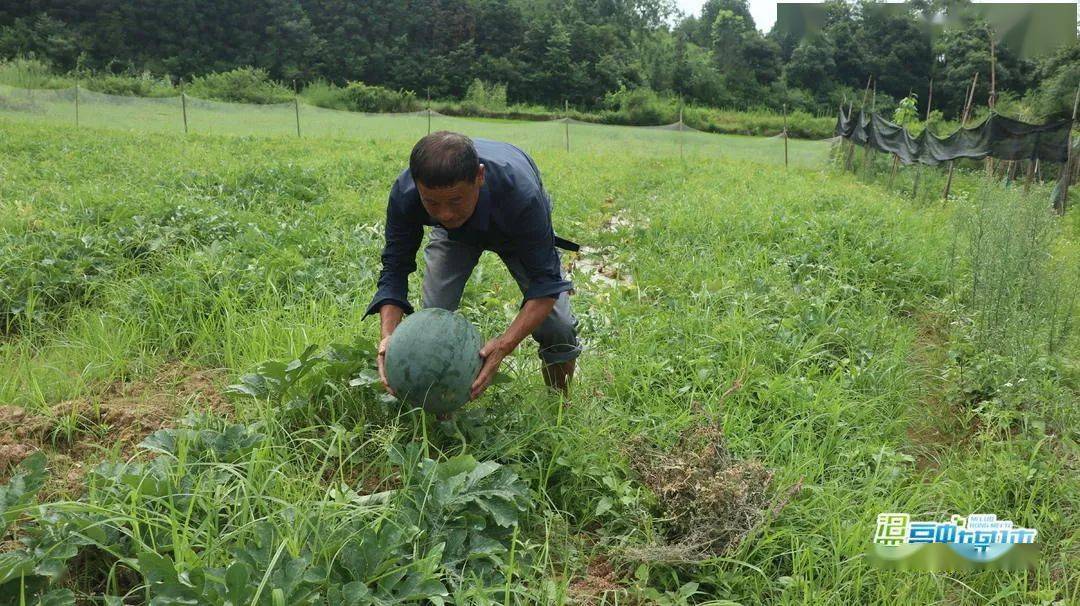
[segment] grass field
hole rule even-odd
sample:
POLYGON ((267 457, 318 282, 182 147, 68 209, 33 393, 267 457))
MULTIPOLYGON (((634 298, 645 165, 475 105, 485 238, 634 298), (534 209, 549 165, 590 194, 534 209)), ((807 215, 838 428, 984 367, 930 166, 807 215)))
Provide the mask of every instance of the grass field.
MULTIPOLYGON (((403 409, 380 394, 372 369, 376 322, 359 320, 376 284, 387 189, 423 128, 371 140, 237 137, 124 132, 22 121, 4 115, 0 125, 0 475, 0 515, 8 529, 0 546, 0 603, 305 604, 759 604, 1068 604, 1080 601, 1076 335, 1080 222, 1050 216, 1042 187, 1027 197, 960 173, 950 204, 914 202, 826 165, 827 147, 805 147, 789 172, 749 140, 716 137, 679 160, 677 134, 657 130, 657 144, 634 144, 608 130, 581 130, 581 146, 564 151, 559 132, 510 139, 533 153, 555 202, 555 228, 591 250, 563 256, 578 289, 572 300, 586 347, 570 408, 543 389, 531 341, 509 360, 509 378, 448 423, 403 409), (1037 571, 951 574, 877 571, 864 560, 878 512, 904 511, 921 520, 983 511, 1038 530, 1044 553, 1037 571)), ((462 312, 490 337, 516 312, 517 288, 495 256, 485 256, 466 289, 462 312)), ((513 137, 512 129, 477 133, 513 137)))

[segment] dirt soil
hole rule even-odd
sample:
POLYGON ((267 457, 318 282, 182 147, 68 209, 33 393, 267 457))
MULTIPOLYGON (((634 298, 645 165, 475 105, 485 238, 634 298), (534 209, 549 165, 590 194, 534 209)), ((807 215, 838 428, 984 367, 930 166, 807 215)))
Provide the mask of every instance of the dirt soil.
POLYGON ((608 559, 603 557, 599 557, 589 562, 584 576, 572 582, 568 588, 574 603, 586 605, 603 603, 606 595, 609 603, 611 598, 607 594, 614 592, 625 591, 625 587, 618 583, 618 577, 612 565, 608 559))
POLYGON ((225 375, 224 371, 216 369, 198 369, 175 361, 160 368, 152 378, 126 382, 120 381, 108 385, 98 394, 60 402, 40 411, 0 404, 0 482, 6 482, 16 464, 39 449, 48 455, 50 477, 42 493, 43 498, 76 498, 82 493, 85 473, 102 459, 104 452, 118 452, 122 458, 135 456, 137 443, 158 429, 168 427, 190 410, 210 411, 230 416, 232 407, 221 391, 225 375))
POLYGON ((940 470, 942 457, 960 448, 980 430, 977 420, 966 424, 948 395, 949 384, 943 374, 948 365, 948 332, 947 319, 940 314, 924 313, 915 318, 919 329, 910 358, 911 365, 922 375, 924 388, 919 403, 923 413, 916 416, 916 420, 907 429, 910 454, 915 457, 916 469, 927 472, 927 479, 940 470))

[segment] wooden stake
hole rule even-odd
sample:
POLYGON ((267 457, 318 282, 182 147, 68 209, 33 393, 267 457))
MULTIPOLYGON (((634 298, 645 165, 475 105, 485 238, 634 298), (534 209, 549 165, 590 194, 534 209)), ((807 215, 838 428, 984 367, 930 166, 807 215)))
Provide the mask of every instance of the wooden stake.
POLYGON ((298 96, 298 90, 295 79, 293 80, 294 90, 294 105, 296 126, 296 130, 298 138, 302 137, 301 136, 300 117, 299 111, 298 96))
MULTIPOLYGON (((924 130, 929 131, 929 126, 928 122, 931 109, 933 88, 933 78, 930 78, 929 89, 924 121, 924 130)), ((916 162, 918 164, 913 182, 912 198, 916 198, 918 187, 923 167, 921 162, 916 162)), ((931 133, 926 131, 924 138, 929 137, 931 133)))
MULTIPOLYGON (((966 126, 966 122, 970 109, 974 94, 978 76, 978 72, 976 72, 973 78, 972 84, 965 105, 964 110, 962 114, 961 129, 966 126)), ((949 165, 949 170, 946 183, 943 200, 947 202, 953 176, 954 168, 954 160, 950 160, 949 165)))
POLYGON ((75 118, 76 126, 78 129, 80 122, 79 110, 80 104, 79 92, 80 88, 80 81, 77 77, 75 89, 75 118))
MULTIPOLYGON (((855 151, 855 144, 852 140, 852 145, 849 149, 848 155, 845 161, 845 169, 850 169, 854 172, 853 158, 855 151)), ((873 76, 869 76, 868 79, 867 84, 864 90, 864 94, 861 107, 860 108, 860 115, 864 112, 867 101, 867 97, 869 96, 870 87, 873 76)), ((853 99, 849 108, 849 117, 851 114, 851 109, 853 105, 853 99)), ((860 121, 856 120, 856 126, 859 126, 860 121)))
POLYGON ((993 36, 993 32, 988 30, 990 38, 991 66, 991 79, 990 92, 988 102, 989 106, 992 112, 995 108, 996 96, 996 67, 995 44, 993 36))
MULTIPOLYGON (((868 140, 864 150, 863 169, 863 173, 865 174, 870 157, 872 152, 872 148, 868 140)), ((873 115, 876 108, 876 78, 873 83, 873 91, 871 103, 871 125, 873 115)))
POLYGON ((183 118, 184 132, 186 136, 188 133, 188 121, 186 107, 186 95, 184 89, 184 84, 182 78, 180 82, 182 109, 182 116, 183 118))
POLYGON ((430 90, 430 86, 427 90, 427 134, 431 135, 431 113, 430 90))
POLYGON ((1073 144, 1072 137, 1072 130, 1075 124, 1078 104, 1080 101, 1080 85, 1078 85, 1077 92, 1074 98, 1074 103, 1067 142, 1067 158, 1062 170, 1058 197, 1054 202, 1055 209, 1060 216, 1065 213, 1067 206, 1068 189, 1075 169, 1072 153, 1073 144))
MULTIPOLYGON (((988 30, 990 41, 991 65, 991 80, 990 91, 988 100, 988 104, 991 114, 994 113, 996 102, 996 68, 995 43, 992 30, 988 30)), ((992 178, 994 161, 993 157, 986 157, 987 176, 992 178)))
POLYGON ((931 78, 929 84, 928 100, 927 101, 925 121, 928 121, 930 112, 930 108, 932 103, 933 83, 933 78, 931 78))
POLYGON ((784 128, 783 132, 784 138, 784 148, 785 168, 787 169, 789 164, 788 149, 788 130, 787 123, 786 104, 787 103, 783 104, 784 124, 784 128))
POLYGON ((567 154, 570 150, 569 125, 569 119, 568 100, 564 98, 564 114, 565 136, 565 143, 567 154))
POLYGON ((683 115, 683 111, 682 102, 680 102, 679 115, 678 128, 679 134, 679 138, 680 160, 684 160, 684 138, 683 115))

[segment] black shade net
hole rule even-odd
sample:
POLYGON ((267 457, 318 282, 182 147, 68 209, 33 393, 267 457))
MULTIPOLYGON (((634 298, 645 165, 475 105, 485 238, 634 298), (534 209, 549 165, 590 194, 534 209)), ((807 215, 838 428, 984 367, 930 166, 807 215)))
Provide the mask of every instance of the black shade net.
POLYGON ((896 154, 902 163, 907 164, 918 162, 929 165, 960 158, 978 159, 988 157, 1006 160, 1041 160, 1045 162, 1066 162, 1071 120, 1065 120, 1044 124, 1030 124, 992 113, 978 125, 960 128, 946 137, 938 137, 924 129, 918 136, 913 136, 903 127, 887 120, 875 113, 867 115, 860 111, 855 115, 844 115, 842 109, 838 116, 835 133, 856 143, 883 152, 896 154))

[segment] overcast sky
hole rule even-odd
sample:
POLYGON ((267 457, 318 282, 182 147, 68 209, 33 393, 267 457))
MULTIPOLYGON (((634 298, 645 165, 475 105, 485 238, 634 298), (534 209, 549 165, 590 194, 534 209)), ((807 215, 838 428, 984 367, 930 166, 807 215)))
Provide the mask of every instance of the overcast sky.
MULTIPOLYGON (((776 0, 748 0, 751 13, 758 29, 765 33, 771 29, 776 18, 776 0)), ((698 15, 705 0, 676 0, 679 7, 684 13, 698 15)), ((977 3, 988 2, 1013 2, 1025 0, 972 0, 977 3)), ((1033 3, 1042 2, 1059 2, 1063 0, 1026 0, 1033 3)), ((801 0, 805 1, 815 1, 813 0, 801 0)))
MULTIPOLYGON (((759 30, 767 33, 771 28, 776 17, 775 4, 775 0, 749 0, 750 9, 756 25, 759 30)), ((677 4, 682 11, 689 14, 699 15, 702 6, 706 0, 677 0, 677 4)))

